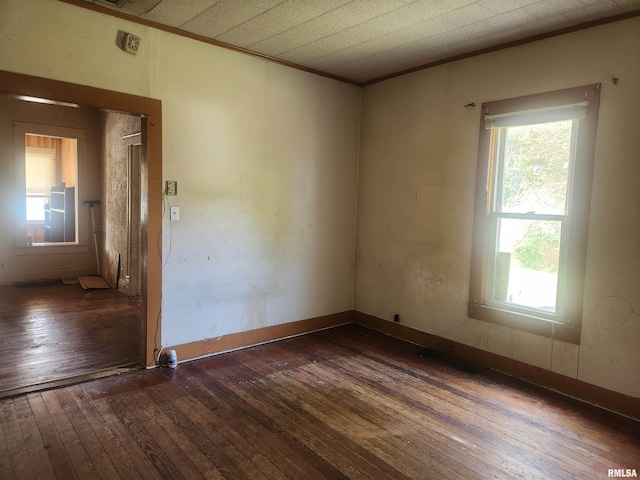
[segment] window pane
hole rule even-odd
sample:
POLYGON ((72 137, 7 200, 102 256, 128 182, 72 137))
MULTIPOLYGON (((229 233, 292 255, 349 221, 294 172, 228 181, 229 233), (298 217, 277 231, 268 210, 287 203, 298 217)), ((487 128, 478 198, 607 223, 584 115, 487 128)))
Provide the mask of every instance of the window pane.
POLYGON ((71 243, 76 242, 77 236, 77 203, 76 194, 78 190, 78 139, 25 132, 24 136, 25 146, 25 170, 26 218, 31 224, 44 223, 44 241, 39 243, 55 242, 60 243, 64 242, 71 243), (51 209, 45 214, 44 204, 50 201, 51 209))
POLYGON ((556 305, 561 229, 561 221, 522 220, 499 218, 497 226, 497 239, 493 285, 493 296, 495 302, 504 302, 542 310, 552 313, 556 311, 556 305))
POLYGON ((47 196, 26 196, 26 220, 29 222, 45 222, 45 205, 47 202, 47 196))
POLYGON ((573 122, 572 120, 542 124, 503 128, 504 142, 503 149, 504 159, 502 166, 502 199, 500 211, 525 213, 529 212, 553 214, 565 214, 570 159, 573 122))
POLYGON ((36 193, 43 194, 47 194, 52 186, 56 185, 56 171, 55 150, 53 149, 26 147, 25 160, 25 183, 27 194, 36 193))

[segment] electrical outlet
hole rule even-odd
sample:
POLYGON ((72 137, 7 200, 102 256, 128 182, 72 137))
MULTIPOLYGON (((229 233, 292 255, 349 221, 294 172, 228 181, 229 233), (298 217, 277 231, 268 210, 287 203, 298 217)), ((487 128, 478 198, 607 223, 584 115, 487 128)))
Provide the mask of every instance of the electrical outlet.
POLYGON ((177 195, 177 181, 171 181, 167 180, 166 183, 166 195, 170 196, 174 196, 177 195))

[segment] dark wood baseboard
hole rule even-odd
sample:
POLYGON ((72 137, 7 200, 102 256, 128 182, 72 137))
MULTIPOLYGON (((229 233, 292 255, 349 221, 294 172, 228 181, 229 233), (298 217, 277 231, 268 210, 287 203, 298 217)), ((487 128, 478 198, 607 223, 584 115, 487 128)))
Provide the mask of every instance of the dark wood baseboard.
POLYGON ((640 398, 633 397, 600 387, 550 371, 508 358, 423 332, 373 316, 359 312, 354 312, 354 322, 367 328, 444 353, 488 367, 492 369, 535 385, 551 390, 580 401, 632 418, 640 420, 640 398))
POLYGON ((223 336, 165 348, 165 352, 171 349, 175 350, 179 361, 189 360, 248 347, 312 332, 345 324, 353 323, 354 311, 350 310, 344 312, 278 325, 223 336))

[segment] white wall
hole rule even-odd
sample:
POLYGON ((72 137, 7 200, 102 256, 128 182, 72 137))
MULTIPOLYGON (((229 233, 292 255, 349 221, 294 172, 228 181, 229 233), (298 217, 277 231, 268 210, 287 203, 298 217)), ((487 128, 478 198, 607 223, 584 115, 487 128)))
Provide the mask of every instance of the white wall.
POLYGON ((0 4, 0 69, 161 99, 163 103, 163 177, 178 181, 178 197, 167 197, 165 204, 180 206, 180 220, 172 223, 164 216, 163 255, 164 259, 162 345, 174 345, 251 329, 345 311, 353 308, 353 278, 360 94, 359 88, 51 0, 3 0, 0 4), (137 34, 143 41, 140 54, 134 57, 119 50, 115 41, 120 30, 137 34))
POLYGON ((640 232, 640 94, 640 60, 637 47, 640 43, 640 19, 636 18, 480 56, 403 76, 366 87, 363 98, 356 260, 356 310, 389 320, 397 312, 408 326, 636 397, 640 395, 640 232), (467 310, 480 108, 464 108, 470 101, 474 104, 599 82, 602 87, 590 223, 583 327, 580 347, 467 318, 467 310), (618 85, 612 83, 611 76, 620 78, 618 85))
POLYGON ((163 331, 169 341, 180 343, 353 309, 353 263, 355 235, 356 178, 360 92, 357 88, 236 53, 159 32, 156 77, 151 94, 163 100, 164 178, 178 181, 178 196, 166 198, 166 205, 180 206, 180 221, 170 222, 165 213, 164 240, 165 259, 163 296, 165 323, 163 331))

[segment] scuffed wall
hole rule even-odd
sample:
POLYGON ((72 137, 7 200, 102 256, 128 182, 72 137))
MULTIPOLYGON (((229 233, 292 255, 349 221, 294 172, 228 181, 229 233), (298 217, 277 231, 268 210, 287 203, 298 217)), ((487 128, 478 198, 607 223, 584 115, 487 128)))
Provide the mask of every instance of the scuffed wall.
POLYGON ((353 306, 353 270, 360 91, 355 87, 161 32, 152 95, 163 100, 164 179, 178 181, 178 195, 165 197, 163 232, 164 269, 163 282, 164 317, 171 320, 163 326, 163 333, 177 344, 351 310, 353 306), (169 206, 180 207, 180 221, 169 221, 169 206))
POLYGON ((640 64, 640 19, 635 18, 447 64, 366 87, 363 98, 356 257, 356 310, 390 320, 396 312, 408 326, 636 397, 640 396, 640 314, 640 189, 636 188, 640 164, 640 64), (480 108, 463 108, 467 105, 601 82, 602 86, 590 220, 583 326, 579 346, 467 318, 478 136, 481 115, 480 108), (612 75, 620 79, 616 86, 611 80, 612 75))

